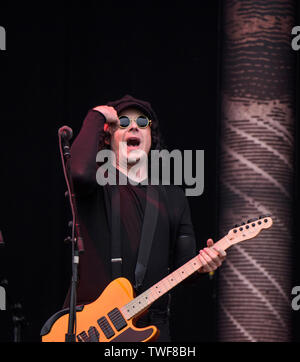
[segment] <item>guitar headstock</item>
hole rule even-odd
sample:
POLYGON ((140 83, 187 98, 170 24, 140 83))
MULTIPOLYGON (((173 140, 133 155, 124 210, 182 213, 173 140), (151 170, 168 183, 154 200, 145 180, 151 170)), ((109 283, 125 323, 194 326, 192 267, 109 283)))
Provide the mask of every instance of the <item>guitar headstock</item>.
POLYGON ((270 228, 272 226, 273 222, 272 218, 268 215, 264 216, 260 216, 259 218, 252 219, 247 221, 247 223, 242 223, 241 225, 237 225, 232 229, 228 232, 227 237, 230 241, 231 245, 235 244, 242 241, 250 239, 257 236, 260 232, 264 229, 270 228))

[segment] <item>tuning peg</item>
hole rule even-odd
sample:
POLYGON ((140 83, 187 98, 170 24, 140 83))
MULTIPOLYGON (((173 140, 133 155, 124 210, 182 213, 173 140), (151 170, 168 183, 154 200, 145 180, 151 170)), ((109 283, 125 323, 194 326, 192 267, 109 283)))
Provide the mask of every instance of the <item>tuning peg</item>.
POLYGON ((265 214, 267 215, 263 215, 259 216, 259 219, 263 219, 264 218, 269 217, 272 215, 270 214, 265 214))
POLYGON ((234 227, 235 228, 237 228, 241 225, 236 224, 234 227))
POLYGON ((251 218, 253 219, 249 219, 247 222, 247 223, 251 223, 259 219, 257 218, 251 218))

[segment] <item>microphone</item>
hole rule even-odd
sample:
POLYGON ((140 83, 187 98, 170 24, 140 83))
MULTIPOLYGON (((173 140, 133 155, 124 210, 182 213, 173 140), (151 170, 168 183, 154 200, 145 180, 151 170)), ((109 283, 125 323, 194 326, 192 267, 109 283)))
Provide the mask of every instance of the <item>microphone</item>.
POLYGON ((71 157, 69 140, 72 138, 73 134, 73 132, 71 128, 67 126, 62 126, 58 131, 58 135, 61 140, 62 140, 63 148, 63 154, 66 159, 68 159, 71 157))
POLYGON ((65 126, 61 127, 58 131, 58 135, 67 140, 70 140, 72 138, 73 134, 73 132, 71 128, 67 126, 65 126))

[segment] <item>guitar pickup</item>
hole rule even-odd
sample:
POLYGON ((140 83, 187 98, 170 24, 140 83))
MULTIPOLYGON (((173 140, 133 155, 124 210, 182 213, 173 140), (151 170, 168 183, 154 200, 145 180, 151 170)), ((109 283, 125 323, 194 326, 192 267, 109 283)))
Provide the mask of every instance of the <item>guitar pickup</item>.
POLYGON ((110 312, 109 311, 108 316, 113 324, 117 331, 119 331, 125 327, 127 326, 127 324, 121 313, 118 309, 117 307, 110 312))
POLYGON ((87 333, 84 331, 77 335, 77 338, 79 342, 99 342, 99 336, 100 336, 98 331, 97 330, 94 326, 91 326, 88 331, 88 333, 87 333))
POLYGON ((106 338, 109 339, 113 336, 115 335, 115 333, 108 322, 106 318, 107 317, 101 317, 97 322, 99 326, 103 332, 106 338))

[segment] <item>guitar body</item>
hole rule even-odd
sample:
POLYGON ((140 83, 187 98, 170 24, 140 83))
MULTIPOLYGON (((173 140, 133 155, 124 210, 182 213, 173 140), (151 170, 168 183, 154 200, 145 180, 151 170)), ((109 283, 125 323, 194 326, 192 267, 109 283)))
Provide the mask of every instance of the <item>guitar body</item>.
MULTIPOLYGON (((159 336, 159 331, 155 326, 151 326, 143 328, 137 328, 134 324, 135 319, 125 320, 120 312, 122 307, 134 299, 134 292, 131 284, 126 278, 119 278, 112 281, 105 289, 98 299, 92 303, 77 308, 76 319, 77 330, 76 331, 76 341, 89 342, 147 342, 155 339, 159 336)), ((68 330, 68 324, 69 318, 68 309, 54 314, 45 324, 41 332, 42 338, 42 342, 65 342, 65 335, 68 330)))

